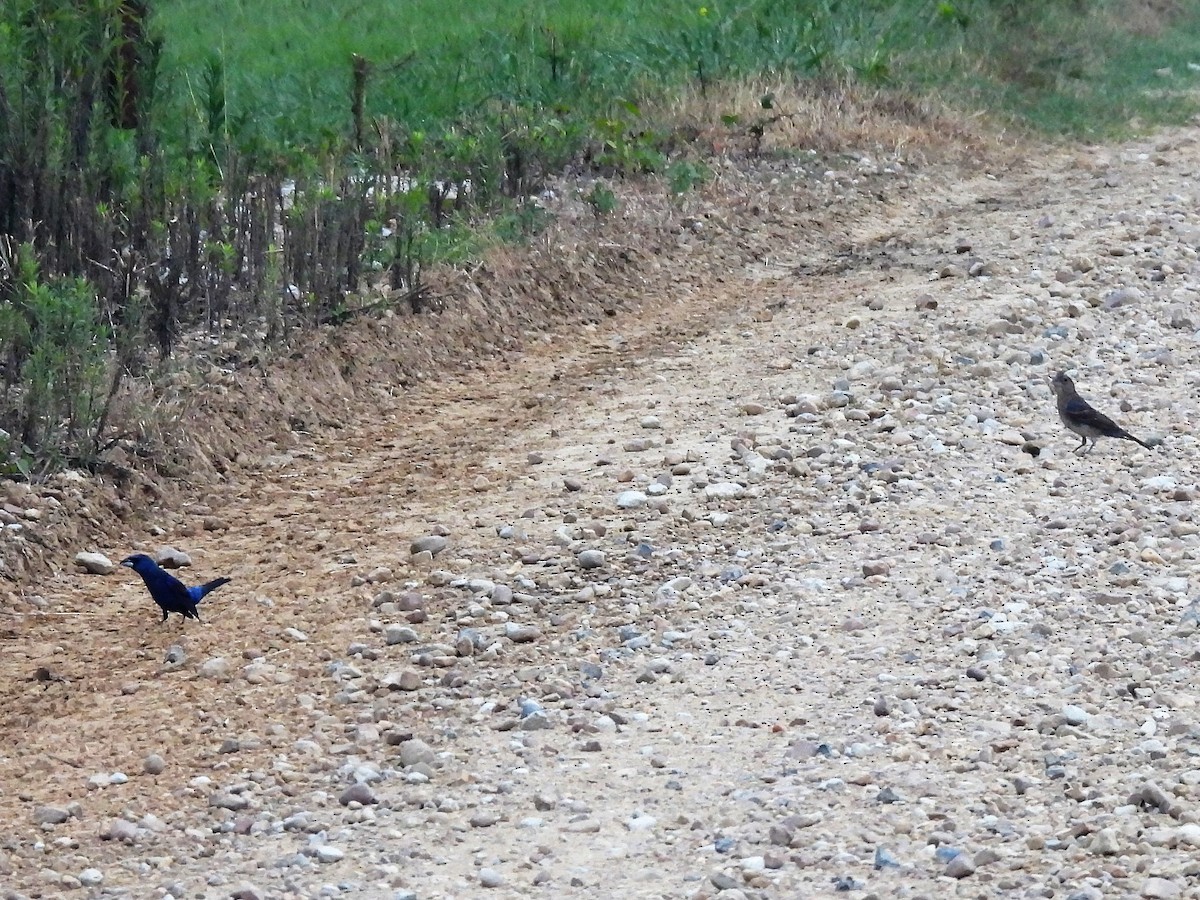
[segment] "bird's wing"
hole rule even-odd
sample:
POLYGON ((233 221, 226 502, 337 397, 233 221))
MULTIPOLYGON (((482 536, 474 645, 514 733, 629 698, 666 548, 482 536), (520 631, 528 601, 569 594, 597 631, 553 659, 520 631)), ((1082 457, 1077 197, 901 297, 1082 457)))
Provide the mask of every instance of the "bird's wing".
POLYGON ((1077 396, 1069 399, 1065 406, 1065 413, 1070 416, 1092 427, 1102 431, 1108 431, 1119 428, 1115 422, 1110 418, 1097 410, 1081 398, 1077 396))
POLYGON ((163 608, 175 611, 191 607, 195 602, 192 598, 186 586, 176 578, 164 570, 159 569, 145 574, 145 581, 153 599, 163 608))

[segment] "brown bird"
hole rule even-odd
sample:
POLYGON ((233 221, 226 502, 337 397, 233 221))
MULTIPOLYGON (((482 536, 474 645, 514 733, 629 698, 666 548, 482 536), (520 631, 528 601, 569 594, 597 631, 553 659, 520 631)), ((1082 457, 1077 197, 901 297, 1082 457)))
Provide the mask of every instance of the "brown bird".
POLYGON ((1059 372, 1051 381, 1052 390, 1056 397, 1059 416, 1068 429, 1082 438, 1082 442, 1073 452, 1078 453, 1086 447, 1089 453, 1099 437, 1112 437, 1133 441, 1148 449, 1152 449, 1150 445, 1126 431, 1105 415, 1094 408, 1077 393, 1074 383, 1064 372, 1059 372), (1092 447, 1087 447, 1090 439, 1092 447))

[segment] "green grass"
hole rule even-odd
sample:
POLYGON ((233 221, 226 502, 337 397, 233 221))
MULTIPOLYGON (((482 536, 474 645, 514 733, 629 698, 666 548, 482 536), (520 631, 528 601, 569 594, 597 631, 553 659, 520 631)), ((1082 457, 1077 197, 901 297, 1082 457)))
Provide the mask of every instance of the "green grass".
POLYGON ((445 144, 446 153, 471 150, 452 146, 495 127, 530 135, 535 151, 564 157, 622 112, 688 83, 707 83, 768 72, 846 76, 894 85, 999 113, 1051 133, 1101 135, 1119 132, 1135 117, 1145 124, 1182 121, 1195 112, 1198 75, 1187 68, 1200 38, 1200 3, 1184 0, 1181 14, 1159 34, 1149 36, 1126 31, 1133 0, 893 0, 792 0, 735 0, 726 4, 691 0, 559 0, 474 0, 159 0, 155 20, 165 35, 166 80, 199 119, 219 89, 236 142, 275 148, 329 146, 350 133, 351 56, 358 53, 372 64, 365 109, 368 119, 445 144), (224 81, 205 82, 214 59, 223 67, 224 81), (1166 80, 1153 72, 1166 66, 1175 74, 1166 80))
POLYGON ((398 0, 370 3, 341 0, 160 0, 155 19, 165 36, 165 67, 169 82, 199 112, 208 108, 211 88, 204 75, 215 58, 224 70, 223 98, 234 131, 276 144, 315 143, 349 132, 352 54, 364 56, 372 67, 366 101, 367 117, 384 117, 408 130, 442 132, 455 123, 465 128, 483 116, 534 110, 540 118, 597 118, 690 80, 710 81, 772 69, 809 73, 873 58, 883 47, 891 4, 873 2, 744 0, 727 4, 674 0, 627 0, 597 4, 585 0, 488 2, 398 0))
POLYGON ((904 82, 915 92, 935 92, 962 107, 983 109, 1041 133, 1098 139, 1120 136, 1153 126, 1185 123, 1200 110, 1200 73, 1188 67, 1200 61, 1200 2, 1184 0, 1170 19, 1154 16, 1153 4, 1137 0, 976 0, 972 2, 942 3, 932 17, 931 42, 901 53, 904 82), (960 15, 966 26, 955 24, 960 15))

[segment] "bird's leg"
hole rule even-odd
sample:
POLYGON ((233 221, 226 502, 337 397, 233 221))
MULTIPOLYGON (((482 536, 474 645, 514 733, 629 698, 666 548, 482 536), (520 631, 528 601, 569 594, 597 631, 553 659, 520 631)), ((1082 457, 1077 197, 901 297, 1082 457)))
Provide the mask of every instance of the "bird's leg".
MULTIPOLYGON (((1083 455, 1089 455, 1091 451, 1097 444, 1096 438, 1092 438, 1091 443, 1088 448, 1083 455)), ((1085 440, 1086 443, 1086 437, 1085 440)))
POLYGON ((162 619, 160 624, 164 623, 167 621, 169 613, 166 609, 164 609, 162 619))
POLYGON ((1074 449, 1072 453, 1078 454, 1087 446, 1088 440, 1086 436, 1083 436, 1081 444, 1074 449))

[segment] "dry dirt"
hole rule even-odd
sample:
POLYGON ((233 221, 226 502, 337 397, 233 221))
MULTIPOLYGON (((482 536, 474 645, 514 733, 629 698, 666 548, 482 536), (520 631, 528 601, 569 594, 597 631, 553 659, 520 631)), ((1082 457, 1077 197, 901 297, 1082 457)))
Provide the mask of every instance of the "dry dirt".
MULTIPOLYGON (((724 173, 700 197, 658 204, 652 233, 589 225, 578 206, 562 200, 563 226, 529 257, 568 268, 591 241, 591 280, 554 283, 548 297, 592 312, 551 330, 548 320, 497 327, 487 361, 472 371, 381 373, 343 391, 329 388, 289 430, 269 423, 209 488, 177 492, 178 507, 98 531, 111 558, 169 543, 193 555, 184 580, 233 577, 200 605, 204 623, 163 624, 133 573, 81 576, 65 562, 11 599, 0 637, 0 879, 8 896, 251 897, 1199 897, 1200 724, 1191 674, 1196 643, 1190 595, 1196 562, 1196 404, 1200 130, 1182 130, 1130 145, 1029 150, 952 164, 900 157, 801 158, 724 173), (1072 368, 1083 391, 1134 431, 1164 441, 1153 453, 1114 440, 1079 458, 1055 418, 1044 375, 1072 368), (441 532, 449 544, 430 561, 409 553, 412 540, 441 532)), ((388 336, 414 324, 361 323, 360 367, 388 336)), ((213 371, 217 397, 250 390, 245 371, 213 371)), ((291 379, 348 354, 293 360, 291 379)), ((495 283, 531 275, 495 263, 495 283)), ((209 448, 237 441, 216 429, 209 448)))

